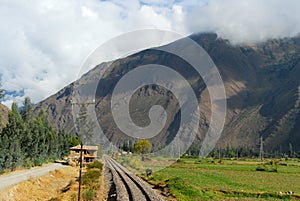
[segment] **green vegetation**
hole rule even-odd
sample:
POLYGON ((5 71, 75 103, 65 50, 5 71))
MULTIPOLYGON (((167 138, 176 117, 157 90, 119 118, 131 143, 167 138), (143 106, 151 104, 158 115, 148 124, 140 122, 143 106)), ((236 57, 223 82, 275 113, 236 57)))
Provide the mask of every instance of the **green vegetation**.
POLYGON ((81 142, 78 136, 73 136, 69 138, 68 143, 70 147, 74 147, 75 146, 80 145, 81 142))
POLYGON ((89 189, 84 190, 82 195, 83 201, 90 201, 94 200, 94 199, 96 195, 96 194, 93 189, 87 188, 89 189))
MULTIPOLYGON (((210 200, 239 199, 247 198, 247 200, 275 200, 282 199, 287 200, 300 198, 300 162, 296 160, 270 160, 263 163, 257 160, 252 159, 236 160, 216 160, 212 158, 205 159, 193 158, 181 158, 178 162, 162 170, 155 172, 149 177, 142 174, 144 179, 153 184, 167 196, 173 196, 180 200, 210 200), (258 168, 266 168, 262 171, 257 171, 258 168)), ((145 167, 152 168, 148 163, 144 163, 145 167)))
POLYGON ((89 170, 83 175, 82 180, 82 184, 85 185, 92 186, 96 184, 94 183, 97 183, 98 178, 99 180, 100 175, 100 171, 98 170, 89 170))
MULTIPOLYGON (((215 148, 209 155, 209 157, 218 158, 258 158, 260 153, 259 148, 255 147, 251 147, 243 146, 241 147, 235 147, 215 148)), ((296 158, 296 157, 300 158, 300 153, 298 156, 297 151, 298 150, 294 150, 293 147, 292 143, 289 143, 289 149, 288 151, 284 151, 280 150, 281 149, 271 151, 269 150, 264 150, 263 156, 266 158, 296 158)), ((199 152, 200 150, 198 145, 193 144, 188 150, 187 153, 192 156, 196 156, 195 157, 199 156, 199 152)))
POLYGON ((69 145, 68 143, 69 135, 63 131, 58 131, 54 130, 48 121, 47 115, 41 110, 38 116, 30 121, 30 114, 32 109, 30 99, 26 98, 24 102, 24 106, 19 114, 17 103, 13 103, 11 112, 9 113, 7 125, 2 130, 0 134, 0 174, 5 170, 14 170, 19 167, 25 167, 29 168, 33 166, 40 165, 45 162, 53 161, 56 159, 69 154, 69 145))
POLYGON ((82 199, 85 201, 89 201, 94 200, 96 196, 96 192, 98 191, 99 187, 99 178, 101 174, 101 171, 103 167, 103 165, 102 163, 98 161, 94 161, 93 163, 87 165, 87 171, 82 177, 82 182, 83 188, 82 199))
POLYGON ((139 139, 134 146, 134 151, 135 153, 139 153, 143 154, 150 153, 152 149, 152 145, 149 140, 143 139, 139 139))
MULTIPOLYGON (((4 91, 5 93, 4 89, 0 88, 0 99, 2 99, 4 96, 4 91)), ((0 87, 2 86, 0 82, 0 87)))
POLYGON ((131 157, 126 157, 118 158, 117 161, 121 164, 126 167, 131 171, 136 173, 140 172, 144 172, 146 170, 138 156, 129 156, 131 157))
POLYGON ((100 171, 103 167, 103 164, 99 161, 96 160, 92 163, 87 165, 87 168, 90 169, 97 168, 95 169, 100 169, 100 171))

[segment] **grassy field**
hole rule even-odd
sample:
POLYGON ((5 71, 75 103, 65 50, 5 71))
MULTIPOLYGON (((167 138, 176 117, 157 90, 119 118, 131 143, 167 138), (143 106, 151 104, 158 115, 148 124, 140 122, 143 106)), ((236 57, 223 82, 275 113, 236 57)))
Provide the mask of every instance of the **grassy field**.
MULTIPOLYGON (((177 200, 292 200, 300 200, 300 161, 294 160, 266 160, 262 163, 256 160, 250 159, 246 160, 224 160, 212 159, 182 158, 177 162, 170 166, 161 170, 154 172, 150 177, 146 177, 143 173, 141 176, 150 183, 163 191, 166 196, 173 197, 177 200)), ((139 167, 150 168, 154 170, 160 167, 152 165, 156 163, 152 161, 143 162, 139 160, 141 164, 139 167)), ((138 159, 135 157, 133 164, 136 164, 138 159)))

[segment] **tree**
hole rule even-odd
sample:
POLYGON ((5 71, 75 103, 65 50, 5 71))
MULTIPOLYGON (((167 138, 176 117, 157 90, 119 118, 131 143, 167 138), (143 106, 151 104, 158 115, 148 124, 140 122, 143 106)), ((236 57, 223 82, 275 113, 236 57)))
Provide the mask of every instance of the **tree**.
POLYGON ((289 143, 289 157, 292 158, 296 155, 295 154, 292 144, 292 143, 289 143))
MULTIPOLYGON (((69 143, 69 139, 71 138, 69 133, 67 133, 63 130, 59 130, 58 135, 59 144, 60 154, 60 158, 61 156, 65 156, 69 155, 69 147, 70 149, 69 143)), ((80 140, 79 143, 80 145, 80 140)))
POLYGON ((55 131, 51 129, 50 128, 47 132, 46 139, 46 144, 50 145, 48 146, 48 150, 47 157, 54 159, 59 157, 61 153, 60 152, 58 138, 56 131, 55 131))
POLYGON ((41 110, 38 116, 31 121, 30 124, 30 130, 32 137, 32 142, 30 148, 29 156, 34 164, 35 165, 42 165, 42 164, 45 160, 49 158, 49 145, 51 142, 49 139, 47 142, 47 138, 50 134, 48 133, 51 131, 51 127, 49 127, 49 123, 48 122, 47 117, 42 110, 41 110))
MULTIPOLYGON (((2 121, 2 113, 0 110, 0 135, 2 131, 2 128, 4 127, 4 123, 2 121)), ((0 91, 0 99, 3 98, 3 92, 1 88, 0 91)), ((0 168, 0 174, 1 172, 1 166, 0 168)))
POLYGON ((133 151, 134 147, 133 149, 133 144, 131 140, 128 140, 124 142, 123 143, 121 147, 122 150, 128 152, 133 152, 134 150, 133 151))
POLYGON ((0 135, 0 175, 3 171, 3 170, 7 168, 5 163, 7 159, 8 152, 9 142, 8 138, 6 134, 2 135, 0 135))
POLYGON ((30 115, 32 110, 32 105, 31 101, 29 97, 26 97, 23 103, 23 106, 21 112, 22 119, 27 123, 28 123, 30 119, 30 115))
POLYGON ((143 139, 139 139, 135 145, 134 146, 134 152, 143 154, 150 153, 152 149, 152 145, 149 140, 143 139))
POLYGON ((80 145, 80 140, 78 136, 73 136, 68 139, 68 143, 69 147, 73 147, 79 145, 80 145))
POLYGON ((10 169, 13 171, 14 170, 18 167, 22 167, 24 158, 24 156, 21 150, 20 144, 18 139, 11 142, 10 150, 12 161, 10 169))
POLYGON ((30 98, 26 98, 24 102, 24 106, 22 110, 22 116, 18 111, 18 107, 16 103, 12 104, 11 112, 9 112, 8 119, 8 123, 0 134, 0 175, 5 170, 13 170, 19 167, 26 167, 30 168, 34 165, 41 165, 46 161, 58 158, 62 156, 68 155, 69 147, 68 141, 70 137, 68 134, 62 131, 57 132, 49 123, 47 115, 41 110, 38 116, 31 121, 29 119, 31 108, 30 98))
MULTIPOLYGON (((1 100, 4 96, 4 91, 5 93, 4 89, 0 88, 0 98, 1 100)), ((0 82, 0 86, 1 88, 1 84, 0 82)))
POLYGON ((27 146, 23 143, 27 143, 25 137, 28 133, 28 130, 26 125, 18 112, 18 107, 16 103, 13 103, 12 106, 11 111, 8 116, 8 122, 6 126, 3 130, 2 133, 8 140, 8 148, 6 149, 5 158, 5 169, 12 169, 12 170, 19 166, 22 166, 23 162, 24 152, 24 150, 21 150, 21 147, 25 147, 27 146))
MULTIPOLYGON (((2 129, 3 124, 2 126, 2 115, 0 111, 0 133, 2 129)), ((1 100, 4 96, 4 90, 0 88, 0 98, 1 100)), ((1 84, 0 82, 0 86, 1 88, 1 84)))

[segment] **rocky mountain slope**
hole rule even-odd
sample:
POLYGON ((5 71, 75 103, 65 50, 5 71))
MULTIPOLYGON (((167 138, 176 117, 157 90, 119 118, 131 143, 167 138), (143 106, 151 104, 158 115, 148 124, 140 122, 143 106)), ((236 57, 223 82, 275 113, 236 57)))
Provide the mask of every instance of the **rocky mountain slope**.
MULTIPOLYGON (((269 150, 288 150, 290 142, 296 150, 300 150, 300 44, 300 37, 271 40, 258 44, 232 45, 227 41, 220 38, 215 34, 195 34, 190 37, 200 44, 208 53, 218 68, 224 82, 227 98, 227 114, 225 127, 217 146, 224 147, 228 146, 235 147, 242 146, 257 147, 261 136, 265 142, 265 148, 269 150)), ((140 52, 125 58, 114 61, 107 72, 101 80, 95 95, 97 117, 102 129, 107 137, 116 144, 121 144, 125 141, 133 140, 121 132, 114 123, 110 109, 110 100, 113 89, 122 76, 139 65, 156 63, 167 66, 171 66, 187 79, 195 92, 200 104, 201 117, 200 126, 196 143, 201 141, 209 125, 210 113, 210 101, 207 89, 201 77, 197 77, 191 67, 183 60, 167 53, 149 49, 140 52)), ((141 88, 135 92, 130 101, 131 118, 138 126, 145 126, 149 124, 148 112, 152 105, 160 105, 164 107, 168 115, 165 126, 161 133, 150 140, 158 147, 170 142, 177 131, 180 120, 180 109, 174 95, 163 87, 154 85, 149 85, 141 88)), ((74 132, 74 126, 72 115, 71 97, 74 84, 81 84, 84 88, 99 81, 99 70, 101 65, 108 65, 104 63, 97 66, 79 79, 45 100, 35 105, 34 115, 42 108, 48 113, 50 121, 57 127, 74 132)))

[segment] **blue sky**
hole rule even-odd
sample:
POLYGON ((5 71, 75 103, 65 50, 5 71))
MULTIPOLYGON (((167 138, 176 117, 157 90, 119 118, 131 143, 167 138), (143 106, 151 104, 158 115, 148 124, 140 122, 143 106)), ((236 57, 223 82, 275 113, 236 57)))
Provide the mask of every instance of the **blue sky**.
POLYGON ((104 42, 120 34, 130 31, 147 28, 156 28, 170 30, 185 35, 197 32, 205 32, 210 31, 215 32, 221 37, 228 39, 233 43, 258 42, 266 39, 298 35, 300 31, 300 14, 298 10, 300 6, 300 1, 296 0, 167 0, 108 0, 104 1, 94 0, 43 0, 28 2, 28 0, 0 0, 0 79, 2 86, 8 93, 2 102, 9 107, 13 101, 21 103, 26 95, 30 97, 36 103, 53 94, 79 77, 80 68, 82 64, 92 51, 104 42))

